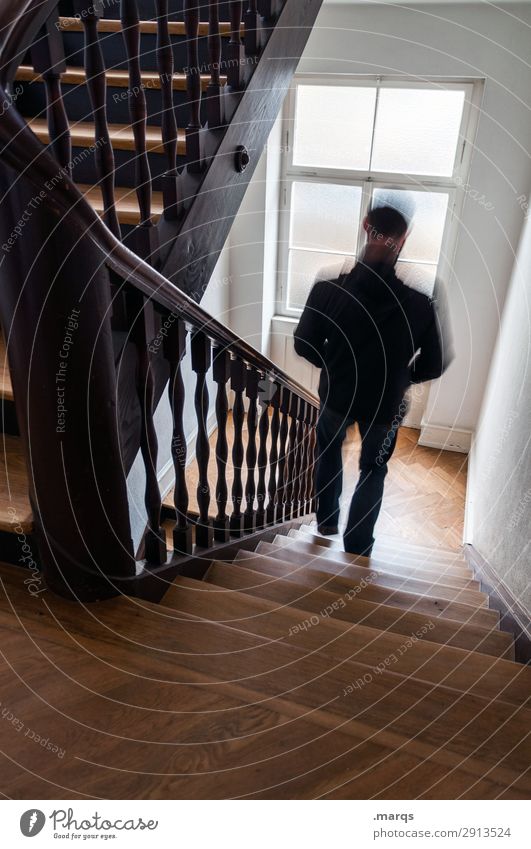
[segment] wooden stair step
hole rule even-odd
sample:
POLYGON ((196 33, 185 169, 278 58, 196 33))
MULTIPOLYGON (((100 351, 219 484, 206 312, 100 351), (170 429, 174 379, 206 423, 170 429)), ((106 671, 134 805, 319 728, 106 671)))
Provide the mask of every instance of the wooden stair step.
POLYGON ((361 566, 343 562, 335 559, 326 553, 322 555, 311 553, 307 553, 294 546, 280 543, 276 537, 274 543, 260 542, 255 550, 259 553, 266 554, 273 557, 278 556, 291 563, 295 563, 302 568, 309 567, 333 574, 349 578, 353 581, 358 581, 364 578, 374 583, 387 588, 409 592, 424 596, 433 596, 450 601, 455 601, 477 607, 488 607, 489 601, 487 594, 474 590, 450 587, 432 580, 428 580, 396 574, 376 568, 371 562, 370 566, 361 566))
MULTIPOLYGON (((11 761, 2 761, 3 774, 14 798, 34 796, 28 789, 40 788, 39 798, 54 797, 53 787, 69 788, 69 796, 84 795, 93 788, 96 796, 113 797, 117 792, 117 770, 124 771, 119 784, 125 797, 190 798, 221 798, 255 793, 276 794, 279 785, 288 785, 287 794, 310 798, 315 791, 316 771, 325 791, 340 782, 345 768, 339 769, 335 761, 347 758, 350 773, 363 772, 349 753, 353 746, 363 761, 363 751, 373 749, 379 757, 368 757, 377 771, 378 758, 392 757, 391 750, 337 730, 323 749, 323 725, 276 699, 257 704, 256 695, 230 685, 217 685, 216 679, 193 675, 189 683, 163 684, 178 669, 184 680, 191 677, 171 658, 146 658, 135 647, 125 652, 102 642, 98 635, 72 638, 50 615, 23 618, 26 635, 12 610, 8 617, 0 608, 0 627, 4 656, 0 665, 3 699, 22 716, 27 727, 36 729, 64 751, 58 776, 57 761, 41 746, 21 744, 22 735, 13 734, 8 722, 0 723, 0 746, 11 761), (42 654, 35 663, 30 654, 38 644, 42 654), (231 783, 220 781, 220 772, 230 771, 231 783), (206 765, 206 770, 197 770, 198 760, 206 765), (120 783, 125 775, 133 784, 120 783), (16 672, 26 684, 22 689, 16 672), (282 778, 277 777, 280 763, 282 778)), ((406 772, 409 757, 403 757, 399 775, 406 772)), ((487 782, 485 792, 493 792, 495 783, 487 782)))
MULTIPOLYGON (((439 566, 446 566, 453 569, 463 569, 471 571, 464 556, 460 551, 452 554, 441 554, 437 548, 430 548, 426 546, 404 545, 400 539, 392 543, 384 540, 378 534, 373 549, 373 556, 383 558, 390 555, 399 560, 406 560, 411 563, 439 566)), ((327 537, 321 536, 314 526, 305 525, 301 527, 301 531, 319 545, 326 545, 343 547, 343 540, 341 536, 327 537)))
MULTIPOLYGON (((456 574, 460 573, 472 575, 472 571, 461 554, 456 554, 451 557, 439 554, 436 549, 418 549, 413 546, 403 546, 398 542, 394 545, 381 542, 377 537, 373 550, 373 556, 377 559, 386 559, 390 557, 398 562, 405 562, 425 568, 445 568, 449 570, 455 570, 456 574)), ((334 547, 343 548, 343 541, 341 537, 325 537, 318 534, 316 529, 312 529, 307 524, 301 527, 301 536, 316 544, 328 547, 334 547)))
POLYGON ((205 588, 214 596, 217 608, 209 613, 209 619, 227 624, 239 623, 255 633, 255 618, 275 617, 277 613, 290 616, 298 622, 317 616, 322 622, 330 619, 347 627, 357 624, 410 637, 412 633, 428 627, 429 631, 425 638, 432 642, 507 659, 514 660, 514 643, 511 635, 493 628, 489 629, 407 611, 387 605, 379 605, 357 598, 346 599, 342 596, 325 590, 300 588, 296 582, 280 579, 272 581, 260 573, 245 569, 246 587, 240 591, 242 570, 235 572, 224 565, 212 570, 210 580, 200 582, 182 577, 177 578, 168 589, 162 603, 173 609, 181 609, 183 590, 195 590, 186 594, 189 612, 199 614, 205 588), (229 594, 219 589, 230 589, 229 594))
MULTIPOLYGON (((499 627, 499 612, 483 607, 478 608, 469 605, 446 600, 437 596, 423 596, 409 591, 392 589, 373 582, 362 583, 358 580, 359 591, 357 597, 379 604, 390 604, 403 610, 426 614, 431 617, 440 616, 460 622, 478 624, 486 628, 499 627)), ((298 563, 286 559, 280 560, 278 552, 273 557, 257 552, 239 551, 234 560, 235 565, 266 573, 276 578, 284 578, 309 588, 321 588, 341 594, 351 589, 353 584, 352 580, 332 573, 320 570, 314 565, 301 567, 298 563)))
MULTIPOLYGON (((109 130, 112 147, 118 150, 136 150, 133 128, 129 125, 109 124, 109 130)), ((77 122, 70 125, 71 140, 74 147, 88 147, 94 143, 95 135, 95 125, 90 122, 77 122)), ((148 126, 146 133, 146 143, 148 152, 164 154, 164 149, 161 134, 161 127, 148 126)), ((48 123, 45 118, 27 118, 28 122, 32 130, 44 144, 49 144, 49 134, 48 123)), ((186 155, 186 137, 185 130, 178 129, 178 155, 186 155)))
MULTIPOLYGON (((83 23, 80 17, 75 17, 61 16, 59 19, 59 27, 64 32, 83 32, 83 23)), ((98 31, 101 33, 114 33, 122 31, 122 20, 101 18, 98 22, 98 31)), ((168 21, 168 28, 170 36, 185 36, 186 32, 184 22, 180 21, 168 21)), ((141 34, 157 34, 157 20, 144 20, 140 22, 140 30, 141 34)), ((220 22, 220 34, 224 37, 230 37, 230 22, 220 22)), ((199 35, 202 37, 207 36, 209 32, 209 26, 208 22, 200 22, 199 27, 199 35)), ((240 31, 244 32, 243 24, 240 31)))
POLYGON ((461 558, 462 562, 466 564, 466 559, 461 545, 455 549, 448 547, 438 545, 430 546, 382 533, 378 535, 375 545, 380 544, 387 547, 400 548, 409 551, 437 555, 438 557, 448 559, 452 561, 456 558, 461 558))
MULTIPOLYGON (((438 558, 453 560, 457 559, 466 565, 467 561, 461 546, 455 549, 437 544, 429 545, 413 541, 404 537, 394 536, 388 533, 378 532, 375 542, 375 548, 381 547, 397 549, 415 554, 426 555, 437 555, 438 558)), ((313 534, 318 534, 316 521, 312 521, 304 524, 304 529, 313 534)), ((405 497, 403 492, 399 491, 388 496, 395 499, 399 502, 405 497)))
POLYGON ((384 557, 371 556, 370 558, 345 552, 341 546, 312 542, 307 533, 299 534, 290 530, 287 535, 278 534, 274 542, 284 547, 293 547, 307 554, 329 558, 341 563, 359 565, 406 577, 415 577, 422 580, 438 582, 459 588, 479 589, 479 582, 474 579, 470 570, 467 574, 450 571, 443 566, 434 567, 412 564, 406 559, 399 561, 394 560, 392 556, 384 557))
MULTIPOLYGON (((500 658, 426 642, 420 639, 399 655, 405 639, 400 635, 356 624, 349 628, 349 652, 346 656, 350 662, 356 662, 374 669, 386 658, 393 656, 392 673, 411 676, 416 680, 421 680, 488 698, 507 700, 523 706, 529 701, 529 686, 531 682, 531 668, 500 658), (352 647, 356 643, 355 655, 352 647)), ((220 573, 226 568, 237 569, 221 562, 214 562, 204 579, 215 585, 220 573)), ((336 659, 340 663, 341 653, 337 650, 336 659)), ((282 663, 279 655, 278 664, 282 663)), ((222 593, 228 591, 223 587, 222 593)))
MULTIPOLYGON (((235 591, 224 586, 226 564, 215 561, 203 581, 177 578, 163 600, 163 605, 181 613, 185 612, 200 619, 227 625, 272 640, 280 640, 309 652, 322 652, 335 663, 344 655, 338 649, 338 640, 346 641, 348 660, 365 664, 373 670, 378 664, 374 660, 385 652, 387 658, 394 658, 387 667, 396 672, 435 684, 454 686, 447 682, 447 675, 452 674, 462 663, 471 665, 475 652, 441 645, 432 641, 428 622, 418 629, 415 645, 422 643, 422 649, 399 666, 400 653, 407 654, 412 648, 403 650, 412 634, 405 636, 358 623, 341 621, 328 616, 320 616, 290 605, 279 606, 271 600, 247 595, 241 590, 235 591)), ((499 659, 483 655, 485 668, 490 668, 499 659)), ((508 668, 515 672, 519 664, 514 664, 508 668)), ((467 679, 464 675, 461 681, 466 686, 467 679)), ((254 580, 258 577, 256 572, 250 576, 254 580)))
MULTIPOLYGON (((42 641, 43 657, 36 666, 18 657, 17 649, 25 635, 15 634, 16 643, 8 640, 6 680, 0 667, 5 699, 20 711, 20 681, 14 669, 25 683, 24 722, 63 748, 66 753, 58 771, 56 759, 38 745, 23 746, 23 735, 15 734, 7 722, 0 723, 3 773, 12 798, 57 798, 59 790, 70 798, 93 796, 107 798, 312 798, 339 791, 339 798, 366 798, 377 794, 382 798, 448 798, 494 798, 507 791, 512 798, 525 798, 529 790, 510 763, 494 768, 473 756, 466 758, 441 748, 436 751, 417 739, 410 742, 391 730, 377 732, 355 720, 342 723, 323 709, 311 712, 283 699, 263 699, 232 685, 216 685, 215 680, 197 676, 192 685, 174 685, 174 708, 166 718, 158 700, 152 711, 133 710, 125 701, 153 688, 158 695, 161 684, 145 678, 140 686, 132 674, 127 687, 114 688, 101 683, 80 694, 71 674, 60 687, 62 670, 75 670, 76 677, 85 675, 88 667, 104 672, 104 664, 94 665, 100 642, 83 638, 82 649, 62 633, 62 642, 42 641), (61 700, 66 691, 70 696, 66 709, 61 700), (128 728, 134 729, 134 740, 127 737, 128 728)), ((132 671, 138 658, 132 650, 124 661, 132 671)), ((41 645, 42 623, 36 623, 32 635, 41 645)), ((176 667, 177 663, 160 658, 157 665, 176 667)))
MULTIPOLYGON (((225 696, 247 698, 248 704, 274 706, 299 719, 309 712, 313 721, 330 732, 340 723, 355 743, 369 740, 386 745, 388 751, 405 748, 411 754, 433 759, 436 764, 457 766, 466 761, 465 771, 480 778, 493 771, 497 783, 509 785, 525 770, 526 753, 523 744, 531 719, 528 711, 521 707, 523 696, 521 682, 525 668, 502 660, 475 655, 478 665, 494 660, 496 676, 485 669, 477 681, 469 678, 467 692, 456 692, 455 687, 434 685, 393 671, 373 675, 370 683, 351 694, 348 689, 368 667, 350 660, 351 645, 338 638, 335 664, 319 651, 308 654, 297 648, 180 614, 179 618, 164 615, 172 612, 143 602, 139 612, 138 602, 119 599, 111 611, 109 604, 98 605, 97 616, 80 615, 79 606, 49 596, 46 606, 40 604, 40 617, 34 609, 33 630, 47 614, 51 625, 81 637, 86 633, 99 634, 109 653, 126 639, 145 653, 150 641, 155 652, 172 652, 176 681, 208 685, 206 689, 219 695, 219 711, 227 710, 225 696), (474 688, 487 693, 483 697, 474 688), (506 681, 509 669, 513 675, 506 681)), ((174 691, 173 711, 188 713, 189 702, 179 698, 180 687, 174 691)), ((41 675, 42 686, 50 690, 49 675, 43 675, 41 658, 32 668, 41 675)), ((124 713, 118 735, 131 725, 131 717, 124 713)), ((175 731, 175 717, 166 724, 166 735, 175 731)), ((111 749, 105 760, 116 766, 116 756, 111 749)), ((199 716, 195 734, 204 735, 199 716)), ((121 692, 111 691, 108 696, 116 701, 121 692)), ((115 727, 102 717, 112 735, 115 727)), ((291 735, 284 730, 284 739, 291 743, 291 735)), ((142 771, 151 768, 142 760, 142 771)), ((67 665, 70 675, 77 668, 67 665)), ((451 684, 457 683, 455 670, 451 684)), ((149 752, 149 765, 155 753, 149 752)), ((145 718, 142 731, 149 725, 145 718)), ((156 721, 151 713, 150 725, 156 721)))
POLYGON ((7 401, 14 401, 12 384, 8 362, 5 341, 2 331, 0 333, 0 398, 1 398, 7 401))
POLYGON ((0 462, 0 531, 20 535, 20 529, 26 534, 32 532, 33 522, 32 512, 29 500, 29 490, 27 474, 21 439, 18 437, 2 434, 2 440, 0 462))
MULTIPOLYGON (((117 215, 120 223, 128 225, 138 225, 140 222, 140 214, 138 205, 136 192, 134 188, 117 186, 115 189, 115 198, 117 215)), ((97 186, 89 186, 81 184, 77 184, 78 188, 90 204, 99 215, 103 216, 104 207, 100 188, 97 186)), ((163 196, 162 192, 152 192, 152 219, 155 224, 164 213, 163 196)))
MULTIPOLYGON (((118 69, 108 69, 105 73, 107 86, 118 88, 130 88, 129 71, 118 69)), ((63 85, 86 85, 86 70, 82 67, 68 66, 60 78, 63 85)), ((42 77, 30 65, 20 65, 17 71, 15 80, 25 82, 43 82, 42 77)), ((141 71, 141 82, 146 90, 160 89, 160 78, 157 71, 141 71)), ((185 74, 176 72, 173 76, 173 90, 185 91, 187 87, 187 79, 185 74)), ((201 74, 201 81, 202 89, 206 91, 211 77, 207 74, 201 74)), ((226 77, 221 77, 222 84, 226 84, 226 77)))

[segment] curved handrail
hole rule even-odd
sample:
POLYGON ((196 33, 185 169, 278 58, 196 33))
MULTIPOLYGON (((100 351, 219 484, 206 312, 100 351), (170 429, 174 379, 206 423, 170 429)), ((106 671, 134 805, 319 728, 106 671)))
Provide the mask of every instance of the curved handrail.
MULTIPOLYGON (((80 192, 66 172, 62 172, 61 182, 57 184, 50 202, 58 213, 68 214, 69 223, 79 232, 86 235, 105 258, 105 263, 123 279, 137 287, 142 293, 195 327, 200 328, 218 345, 236 351, 251 366, 297 394, 301 398, 314 406, 318 405, 317 397, 296 381, 255 348, 225 326, 169 281, 127 248, 114 236, 80 192)), ((39 187, 58 175, 58 165, 15 109, 10 106, 0 120, 0 155, 16 171, 39 187)), ((2 9, 0 16, 0 31, 9 30, 0 50, 0 103, 9 97, 5 89, 7 75, 1 72, 9 67, 13 73, 13 64, 31 38, 53 10, 58 0, 27 0, 21 13, 18 0, 11 0, 2 9)))

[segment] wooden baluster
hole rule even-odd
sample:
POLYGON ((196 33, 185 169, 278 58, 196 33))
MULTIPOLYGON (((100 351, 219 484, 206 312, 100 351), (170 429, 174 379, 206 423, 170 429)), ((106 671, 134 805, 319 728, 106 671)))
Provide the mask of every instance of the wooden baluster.
POLYGON ((231 361, 231 387, 235 395, 233 407, 233 414, 234 436, 232 455, 233 467, 233 479, 232 494, 233 510, 230 520, 230 532, 232 536, 240 537, 243 533, 243 516, 241 512, 241 506, 243 494, 242 475, 242 468, 244 457, 244 448, 242 435, 245 411, 243 399, 243 394, 246 384, 246 370, 245 363, 238 358, 231 361))
POLYGON ((312 442, 312 422, 313 410, 310 402, 305 402, 304 427, 305 428, 303 466, 304 470, 302 500, 302 510, 304 515, 308 514, 311 510, 312 486, 312 463, 313 459, 311 450, 312 442))
POLYGON ((295 459, 293 497, 293 506, 292 517, 296 518, 303 514, 303 493, 304 471, 304 452, 305 448, 304 441, 304 426, 305 402, 299 398, 296 434, 295 459))
POLYGON ((84 56, 87 88, 93 112, 96 145, 95 158, 98 183, 101 188, 104 210, 104 221, 116 237, 120 239, 121 235, 115 203, 115 193, 114 189, 115 171, 114 155, 107 122, 105 65, 98 34, 98 21, 103 15, 103 0, 74 0, 74 13, 81 17, 85 33, 85 51, 84 56))
POLYGON ((256 512, 256 529, 263 529, 266 524, 266 475, 268 463, 268 459, 267 440, 269 432, 269 415, 270 393, 271 384, 267 377, 263 376, 262 381, 266 384, 264 389, 259 389, 259 404, 262 410, 259 420, 259 437, 258 470, 257 498, 258 506, 256 512))
POLYGON ((271 444, 269 460, 268 503, 266 513, 266 524, 271 525, 275 523, 276 519, 276 510, 278 502, 277 477, 278 457, 278 441, 280 426, 280 401, 281 389, 278 384, 274 384, 274 393, 271 400, 271 406, 273 410, 271 421, 271 444))
POLYGON ((262 38, 261 21, 257 6, 257 0, 245 0, 247 7, 244 18, 245 29, 244 38, 245 51, 246 55, 255 55, 259 53, 262 45, 262 38))
POLYGON ((181 364, 186 352, 186 338, 187 332, 184 322, 171 314, 173 321, 167 321, 167 332, 164 343, 164 354, 170 366, 169 398, 173 421, 173 432, 171 450, 175 473, 174 503, 176 518, 176 523, 173 533, 174 550, 176 554, 192 554, 192 528, 188 519, 188 510, 189 500, 186 477, 187 447, 183 417, 185 398, 185 391, 181 368, 181 364))
POLYGON ((135 144, 135 154, 134 159, 136 192, 140 214, 140 223, 135 232, 135 245, 137 253, 144 259, 149 259, 155 247, 154 240, 155 231, 151 217, 152 190, 151 175, 146 144, 147 122, 147 103, 141 75, 140 58, 140 21, 137 0, 121 0, 121 16, 122 30, 127 56, 130 90, 136 94, 129 98, 129 109, 135 144))
POLYGON ((286 498, 285 520, 294 518, 294 492, 296 472, 297 450, 297 423, 299 403, 299 397, 292 392, 291 395, 289 413, 290 417, 289 440, 289 447, 287 461, 286 490, 285 488, 286 498))
POLYGON ((163 178, 163 195, 164 215, 167 220, 174 220, 178 217, 180 210, 179 186, 177 170, 178 131, 173 100, 174 59, 168 23, 168 0, 155 0, 155 4, 157 20, 157 42, 156 49, 158 70, 161 88, 162 108, 161 128, 163 144, 167 162, 167 170, 163 178))
POLYGON ((145 494, 145 503, 147 514, 147 529, 144 541, 145 545, 145 558, 149 564, 162 565, 166 559, 166 550, 165 535, 160 525, 162 501, 157 474, 158 441, 153 417, 154 413, 154 402, 155 384, 151 361, 150 346, 156 336, 156 319, 152 302, 147 300, 137 291, 131 291, 127 297, 131 307, 131 316, 134 321, 132 335, 136 344, 139 358, 137 372, 137 390, 141 411, 141 429, 140 446, 146 475, 145 494))
POLYGON ((312 414, 311 437, 311 512, 316 512, 317 508, 316 472, 316 465, 317 445, 316 430, 319 413, 319 408, 313 408, 312 414))
POLYGON ((251 368, 247 371, 246 394, 249 401, 247 415, 247 426, 248 436, 246 456, 247 476, 245 489, 246 505, 244 516, 244 529, 246 533, 252 533, 256 530, 254 502, 256 494, 255 473, 257 458, 256 436, 258 420, 257 411, 258 386, 260 378, 259 372, 255 368, 251 368))
POLYGON ((243 71, 245 59, 244 46, 241 39, 241 28, 243 8, 243 2, 233 2, 230 3, 230 27, 231 31, 230 40, 227 49, 228 62, 227 77, 227 81, 230 88, 237 90, 243 86, 243 71))
POLYGON ((203 158, 200 111, 201 107, 201 80, 199 54, 199 11, 198 0, 184 0, 184 19, 187 44, 187 89, 190 114, 189 121, 186 131, 186 138, 188 170, 192 173, 200 173, 203 168, 203 158))
POLYGON ((216 457, 217 467, 217 476, 216 499, 218 511, 214 521, 214 537, 216 541, 225 542, 230 540, 229 519, 226 512, 228 497, 228 490, 226 473, 228 456, 227 426, 228 414, 228 402, 226 384, 230 377, 230 354, 225 348, 218 348, 215 352, 213 364, 213 374, 214 380, 217 384, 216 409, 217 429, 216 457))
POLYGON ((61 76, 66 70, 62 36, 58 28, 58 17, 55 12, 41 29, 31 49, 31 57, 34 69, 43 78, 46 92, 48 129, 51 149, 61 167, 71 171, 72 154, 70 128, 63 100, 61 86, 61 76))
POLYGON ((278 494, 276 507, 275 522, 278 523, 284 521, 286 506, 286 478, 288 469, 287 466, 287 444, 289 425, 288 415, 290 407, 291 392, 282 386, 280 406, 280 410, 282 414, 280 429, 280 443, 278 469, 278 494))
POLYGON ((210 451, 207 423, 209 408, 209 398, 206 377, 211 365, 211 341, 204 333, 198 331, 193 334, 191 342, 192 368, 197 375, 194 403, 197 418, 198 430, 196 445, 196 456, 198 468, 198 474, 197 499, 199 507, 199 517, 196 529, 196 545, 203 548, 210 548, 213 543, 213 525, 209 515, 209 507, 211 498, 208 469, 209 465, 210 451))
POLYGON ((210 80, 207 91, 207 117, 209 129, 221 127, 224 122, 223 90, 221 84, 220 72, 222 55, 222 41, 220 33, 219 16, 219 0, 209 0, 209 33, 208 40, 210 71, 210 80))

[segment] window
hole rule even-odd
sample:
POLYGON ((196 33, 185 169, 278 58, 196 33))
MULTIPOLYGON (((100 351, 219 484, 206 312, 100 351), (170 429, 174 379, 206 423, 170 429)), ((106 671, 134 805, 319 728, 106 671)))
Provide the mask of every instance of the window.
POLYGON ((457 180, 462 181, 468 167, 471 134, 470 106, 475 95, 472 83, 408 83, 394 79, 334 77, 309 77, 297 77, 287 102, 286 130, 280 236, 278 312, 294 316, 302 309, 316 276, 325 268, 336 274, 354 263, 365 241, 362 223, 367 210, 373 202, 385 202, 403 211, 414 222, 399 260, 398 274, 406 283, 430 294, 442 266, 448 259, 450 222, 457 180))

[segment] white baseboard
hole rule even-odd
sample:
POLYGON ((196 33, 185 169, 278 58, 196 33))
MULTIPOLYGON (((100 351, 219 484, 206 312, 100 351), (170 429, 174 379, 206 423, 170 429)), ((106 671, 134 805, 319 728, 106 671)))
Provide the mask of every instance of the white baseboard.
MULTIPOLYGON (((171 491, 175 483, 175 473, 173 459, 171 457, 157 474, 160 490, 163 498, 171 491)), ((188 436, 186 445, 187 449, 187 466, 189 466, 195 457, 195 442, 197 437, 198 427, 188 436)), ((209 416, 207 420, 207 429, 209 438, 217 427, 217 422, 215 410, 209 416)))
POLYGON ((421 446, 463 453, 469 453, 472 443, 473 431, 469 430, 452 428, 452 427, 422 423, 419 443, 421 446))

